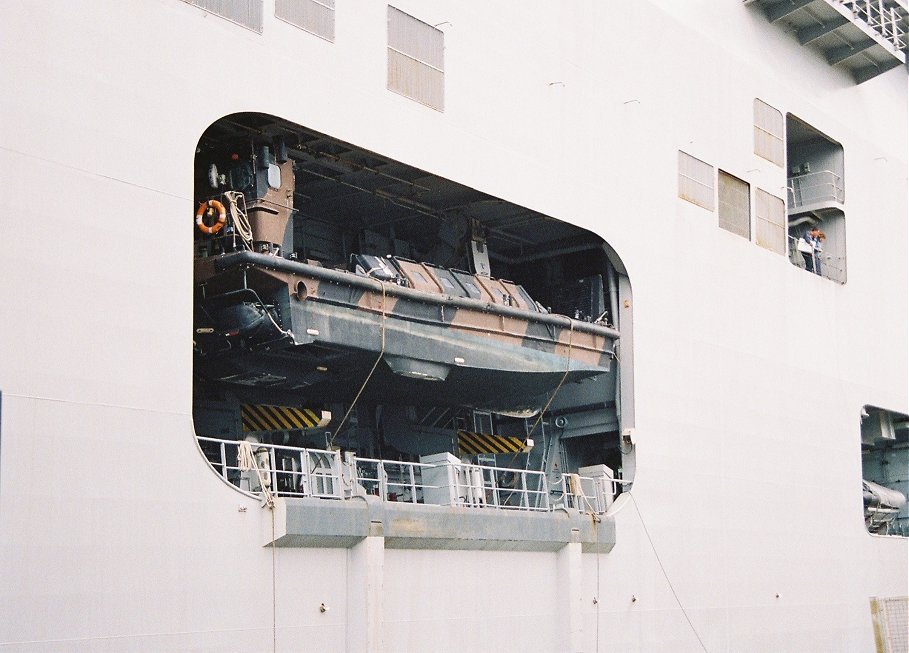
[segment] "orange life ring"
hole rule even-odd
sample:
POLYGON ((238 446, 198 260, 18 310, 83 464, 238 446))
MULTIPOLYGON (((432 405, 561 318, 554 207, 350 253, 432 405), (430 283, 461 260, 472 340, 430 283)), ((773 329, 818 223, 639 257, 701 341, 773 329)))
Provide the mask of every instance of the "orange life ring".
POLYGON ((214 234, 220 231, 226 225, 226 210, 223 204, 216 200, 210 200, 201 204, 196 214, 195 222, 200 231, 207 234, 214 234), (209 208, 216 209, 218 213, 217 221, 210 227, 203 222, 203 217, 209 208))

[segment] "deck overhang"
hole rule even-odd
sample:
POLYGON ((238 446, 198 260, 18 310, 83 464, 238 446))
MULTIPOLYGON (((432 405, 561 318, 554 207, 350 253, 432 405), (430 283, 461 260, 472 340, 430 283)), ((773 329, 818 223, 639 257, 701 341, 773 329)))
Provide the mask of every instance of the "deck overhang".
POLYGON ((759 6, 768 20, 792 32, 801 45, 821 52, 830 65, 847 70, 858 85, 907 62, 907 34, 909 30, 909 9, 905 0, 744 0, 745 4, 759 6))
POLYGON ((558 551, 571 543, 580 543, 583 551, 591 553, 608 553, 616 544, 615 519, 607 514, 592 515, 568 510, 545 512, 486 510, 460 506, 445 506, 384 502, 376 497, 366 496, 343 502, 336 502, 313 498, 277 498, 275 504, 275 529, 268 520, 264 542, 266 546, 290 547, 349 548, 370 536, 383 536, 385 549, 402 549, 530 551, 558 551))

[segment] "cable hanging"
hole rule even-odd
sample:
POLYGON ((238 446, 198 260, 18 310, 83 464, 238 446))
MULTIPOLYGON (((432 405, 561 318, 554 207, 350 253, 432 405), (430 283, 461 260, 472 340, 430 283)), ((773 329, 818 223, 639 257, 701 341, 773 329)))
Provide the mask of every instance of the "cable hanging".
POLYGON ((650 545, 660 569, 674 598, 687 622, 703 651, 708 652, 704 643, 693 624, 686 609, 682 604, 658 554, 635 497, 633 493, 629 492, 628 494, 634 506, 639 518, 641 525, 650 545))
POLYGON ((574 322, 569 318, 567 318, 569 323, 569 334, 567 360, 566 370, 554 391, 545 405, 538 415, 537 419, 527 434, 528 439, 533 433, 542 420, 545 413, 549 408, 568 376, 571 366, 571 360, 573 341, 573 332, 574 322))
POLYGON ((271 545, 272 553, 271 557, 272 569, 272 596, 273 604, 272 614, 273 622, 272 626, 273 634, 273 651, 277 651, 277 623, 276 619, 277 609, 276 578, 276 550, 275 499, 270 487, 269 479, 265 476, 266 470, 261 469, 258 460, 253 452, 250 441, 243 440, 238 442, 237 462, 241 471, 248 471, 255 470, 259 485, 264 495, 264 502, 263 506, 269 509, 271 518, 272 540, 271 545))
POLYGON ((356 404, 383 357, 385 352, 386 342, 386 285, 384 281, 376 279, 381 284, 382 292, 381 315, 381 345, 380 352, 354 399, 328 442, 329 450, 333 447, 335 439, 342 429, 356 404))

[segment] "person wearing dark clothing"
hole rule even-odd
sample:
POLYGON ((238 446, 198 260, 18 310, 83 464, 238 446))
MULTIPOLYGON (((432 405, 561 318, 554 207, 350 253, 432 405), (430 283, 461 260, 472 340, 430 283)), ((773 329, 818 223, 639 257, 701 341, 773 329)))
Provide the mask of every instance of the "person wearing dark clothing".
POLYGON ((821 263, 822 241, 825 240, 825 234, 816 226, 811 226, 805 233, 800 240, 798 248, 805 262, 805 269, 818 275, 822 275, 821 268, 821 263), (805 240, 806 246, 802 247, 801 240, 805 240))

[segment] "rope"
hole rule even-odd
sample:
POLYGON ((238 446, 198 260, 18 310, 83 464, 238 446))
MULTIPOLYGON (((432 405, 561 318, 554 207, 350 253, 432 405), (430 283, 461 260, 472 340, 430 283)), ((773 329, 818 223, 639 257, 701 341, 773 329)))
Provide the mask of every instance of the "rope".
POLYGON ((599 617, 600 609, 600 562, 601 554, 599 550, 599 546, 598 539, 599 533, 597 525, 601 520, 596 514, 591 513, 595 544, 596 566, 596 606, 595 610, 596 614, 595 641, 595 651, 599 653, 600 629, 600 621, 599 617))
POLYGON ((640 510, 635 498, 634 494, 629 492, 628 495, 634 505, 646 536, 663 575, 666 580, 671 592, 702 649, 706 653, 707 649, 704 643, 699 635, 681 602, 672 584, 654 545, 653 541, 647 528, 640 510))
POLYGON ((237 456, 238 466, 243 471, 255 470, 261 488, 264 494, 265 502, 263 507, 267 507, 271 514, 272 541, 271 545, 272 551, 272 584, 273 606, 273 651, 277 651, 277 625, 276 618, 277 606, 276 583, 276 556, 275 535, 276 531, 275 522, 275 503, 274 496, 269 487, 264 472, 260 467, 257 459, 252 450, 251 443, 245 440, 238 443, 238 452, 237 456))
POLYGON ((348 418, 384 355, 386 344, 386 285, 383 281, 376 279, 381 285, 382 291, 381 320, 381 347, 380 352, 367 376, 349 407, 328 443, 328 448, 331 449, 337 436, 341 431, 348 418))
POLYGON ((269 481, 260 467, 255 455, 252 451, 250 442, 243 440, 238 443, 238 465, 242 471, 246 471, 255 470, 262 491, 265 499, 265 505, 270 509, 274 509, 274 496, 269 486, 269 481))
POLYGON ((224 195, 229 205, 231 217, 236 231, 240 236, 248 248, 252 250, 253 242, 253 236, 251 227, 245 207, 245 196, 242 192, 236 191, 226 191, 224 195), (239 205, 238 198, 243 198, 243 209, 239 205))
POLYGON ((271 549, 272 547, 272 583, 273 605, 273 653, 277 652, 277 625, 276 618, 277 606, 276 583, 276 555, 275 534, 275 512, 272 505, 271 514, 272 538, 271 549))
POLYGON ((568 317, 569 325, 569 335, 567 361, 566 369, 559 383, 550 397, 546 404, 540 412, 536 421, 527 434, 528 439, 533 433, 542 420, 545 413, 549 408, 567 378, 570 371, 571 359, 573 340, 573 330, 574 322, 568 317))

